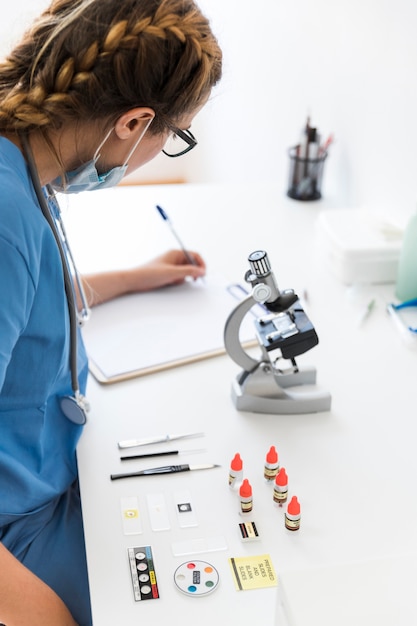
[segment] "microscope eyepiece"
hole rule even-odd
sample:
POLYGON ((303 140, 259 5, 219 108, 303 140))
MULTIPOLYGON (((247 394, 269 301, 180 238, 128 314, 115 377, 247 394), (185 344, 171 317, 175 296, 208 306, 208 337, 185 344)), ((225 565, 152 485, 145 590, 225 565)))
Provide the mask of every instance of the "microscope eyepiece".
POLYGON ((264 301, 266 308, 273 312, 280 312, 285 311, 297 301, 298 297, 293 290, 286 290, 282 293, 280 292, 266 252, 262 250, 258 250, 251 253, 248 257, 250 268, 245 275, 245 280, 251 284, 253 289, 261 283, 267 286, 270 294, 264 301))
POLYGON ((271 272, 271 266, 266 252, 261 250, 252 252, 249 256, 248 259, 250 265, 251 271, 254 275, 259 277, 267 275, 271 272))

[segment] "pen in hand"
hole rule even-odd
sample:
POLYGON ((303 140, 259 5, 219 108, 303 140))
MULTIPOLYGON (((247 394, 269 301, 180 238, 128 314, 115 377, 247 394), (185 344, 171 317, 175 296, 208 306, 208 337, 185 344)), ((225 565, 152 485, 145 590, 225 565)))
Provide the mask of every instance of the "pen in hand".
POLYGON ((186 259, 189 264, 197 266, 197 264, 185 247, 182 241, 174 228, 170 219, 164 209, 158 205, 155 206, 164 221, 170 227, 171 231, 178 243, 178 244, 183 252, 186 259))

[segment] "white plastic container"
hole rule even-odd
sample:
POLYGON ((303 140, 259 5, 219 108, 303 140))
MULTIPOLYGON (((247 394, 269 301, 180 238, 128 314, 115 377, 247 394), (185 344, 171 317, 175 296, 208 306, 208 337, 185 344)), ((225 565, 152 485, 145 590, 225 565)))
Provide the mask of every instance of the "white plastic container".
POLYGON ((317 244, 325 262, 339 279, 346 284, 359 283, 388 283, 395 282, 397 278, 398 265, 402 241, 402 231, 395 226, 377 218, 369 213, 364 209, 336 209, 322 211, 318 217, 317 238, 317 244))

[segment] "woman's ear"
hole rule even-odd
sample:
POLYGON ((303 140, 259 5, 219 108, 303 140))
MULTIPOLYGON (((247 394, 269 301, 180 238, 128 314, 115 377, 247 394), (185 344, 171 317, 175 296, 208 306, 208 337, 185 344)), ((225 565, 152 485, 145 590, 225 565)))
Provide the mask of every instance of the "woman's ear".
POLYGON ((155 113, 151 108, 143 107, 138 107, 125 112, 116 122, 114 128, 115 133, 119 139, 129 139, 134 135, 142 133, 145 129, 155 117, 155 113))

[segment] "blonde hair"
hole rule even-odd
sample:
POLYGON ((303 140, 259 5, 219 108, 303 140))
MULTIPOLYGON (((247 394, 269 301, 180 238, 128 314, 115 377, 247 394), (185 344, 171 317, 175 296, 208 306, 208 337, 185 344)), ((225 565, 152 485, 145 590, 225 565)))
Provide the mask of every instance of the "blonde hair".
POLYGON ((221 76, 222 53, 208 22, 193 0, 53 0, 50 6, 34 23, 32 27, 0 66, 0 131, 24 131, 58 129, 67 121, 114 120, 124 112, 138 106, 151 107, 155 112, 155 119, 150 128, 151 132, 161 132, 170 124, 199 108, 205 101, 221 76))

